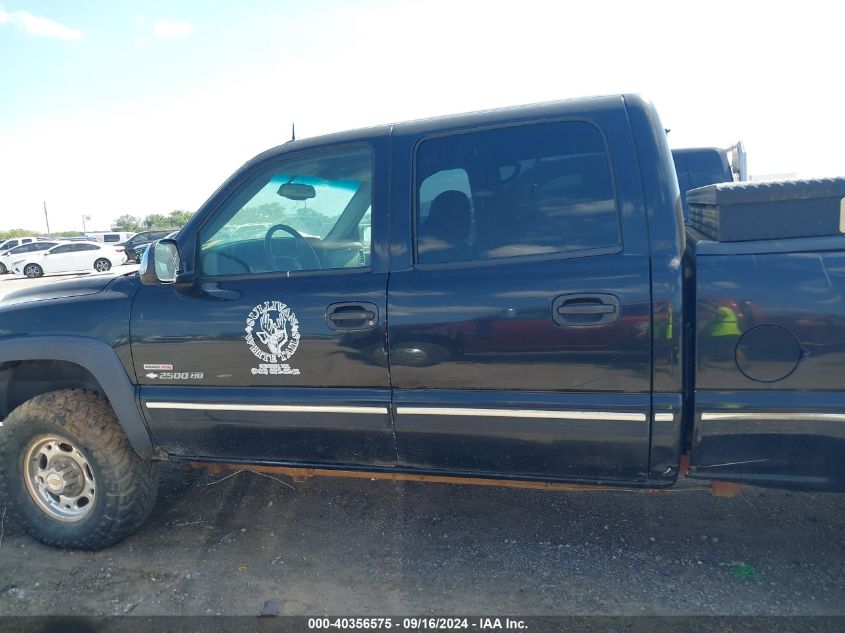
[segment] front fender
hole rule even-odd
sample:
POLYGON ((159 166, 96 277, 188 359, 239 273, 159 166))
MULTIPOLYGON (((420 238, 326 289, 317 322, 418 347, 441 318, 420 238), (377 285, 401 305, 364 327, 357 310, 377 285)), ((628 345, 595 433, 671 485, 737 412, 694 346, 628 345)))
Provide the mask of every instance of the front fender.
POLYGON ((78 336, 45 336, 20 337, 0 340, 0 362, 39 360, 51 361, 64 361, 81 366, 94 376, 111 405, 128 439, 136 452, 143 458, 150 458, 153 453, 153 444, 139 407, 136 387, 131 381, 113 348, 100 340, 78 336))

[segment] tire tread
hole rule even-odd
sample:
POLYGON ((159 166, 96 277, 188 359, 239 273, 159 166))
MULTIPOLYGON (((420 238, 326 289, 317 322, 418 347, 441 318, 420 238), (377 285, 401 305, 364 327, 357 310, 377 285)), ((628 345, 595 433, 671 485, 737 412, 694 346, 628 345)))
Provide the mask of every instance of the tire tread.
MULTIPOLYGON (((146 519, 154 507, 157 494, 158 478, 155 462, 143 459, 135 453, 106 398, 97 392, 79 388, 46 393, 35 397, 17 407, 4 421, 7 434, 27 433, 27 421, 40 420, 52 422, 81 442, 83 448, 102 464, 106 480, 98 482, 98 487, 107 498, 102 501, 99 495, 96 502, 107 503, 107 510, 94 527, 81 536, 72 537, 51 535, 57 530, 49 529, 55 521, 46 516, 41 520, 34 520, 22 511, 15 512, 26 531, 45 544, 63 547, 93 550, 101 549, 122 540, 137 529, 146 519)), ((7 456, 0 445, 0 495, 9 500, 11 491, 7 490, 9 459, 20 459, 19 455, 7 456)))

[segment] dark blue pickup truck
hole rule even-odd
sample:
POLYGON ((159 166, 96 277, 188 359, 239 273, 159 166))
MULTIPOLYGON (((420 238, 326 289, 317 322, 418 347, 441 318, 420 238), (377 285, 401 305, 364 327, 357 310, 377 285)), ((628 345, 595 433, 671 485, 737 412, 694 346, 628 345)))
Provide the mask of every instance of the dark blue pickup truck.
POLYGON ((396 124, 287 143, 251 159, 215 192, 175 239, 160 240, 147 251, 139 274, 83 278, 13 293, 0 302, 0 486, 30 533, 46 543, 79 548, 102 548, 130 534, 147 516, 156 498, 156 461, 164 459, 378 476, 480 479, 663 488, 683 477, 820 490, 841 490, 845 484, 845 236, 717 242, 683 226, 676 174, 663 127, 653 107, 638 96, 622 95, 542 104, 396 124))
POLYGON ((689 216, 689 208, 686 198, 687 191, 711 184, 731 182, 735 179, 728 157, 728 152, 722 149, 709 147, 707 148, 685 148, 671 150, 678 180, 684 217, 685 221, 689 216))

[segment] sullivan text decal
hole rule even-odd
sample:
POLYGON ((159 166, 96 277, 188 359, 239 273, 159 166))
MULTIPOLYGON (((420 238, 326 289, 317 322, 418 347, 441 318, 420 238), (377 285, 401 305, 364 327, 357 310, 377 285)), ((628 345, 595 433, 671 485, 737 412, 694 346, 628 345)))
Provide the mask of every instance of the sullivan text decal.
POLYGON ((266 301, 252 308, 246 320, 245 341, 254 355, 263 362, 250 370, 253 375, 299 375, 300 371, 286 363, 297 351, 300 341, 299 322, 294 312, 285 304, 279 301, 266 301))

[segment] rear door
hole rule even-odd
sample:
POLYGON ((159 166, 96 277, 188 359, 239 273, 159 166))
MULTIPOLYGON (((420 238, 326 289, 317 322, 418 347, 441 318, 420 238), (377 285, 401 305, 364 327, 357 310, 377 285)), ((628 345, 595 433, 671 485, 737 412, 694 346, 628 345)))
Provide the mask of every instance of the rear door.
POLYGON ((396 454, 389 414, 389 377, 386 358, 386 266, 376 246, 386 235, 384 139, 290 153, 266 160, 242 175, 241 184, 212 202, 197 233, 180 232, 180 248, 196 240, 198 281, 193 287, 143 286, 134 299, 131 322, 132 353, 144 411, 154 438, 170 454, 208 458, 306 464, 395 464, 396 454), (371 218, 372 230, 363 230, 371 218))
POLYGON ((81 270, 93 270, 95 261, 100 258, 107 258, 107 254, 102 246, 94 244, 79 243, 74 245, 73 262, 74 269, 81 270))
POLYGON ((389 334, 397 442, 401 461, 407 466, 476 473, 503 473, 531 477, 604 480, 644 480, 648 463, 651 368, 649 261, 640 181, 623 107, 591 110, 591 119, 521 121, 430 136, 397 133, 395 149, 413 156, 411 227, 395 224, 394 246, 410 236, 411 267, 391 274, 389 292, 389 334))

